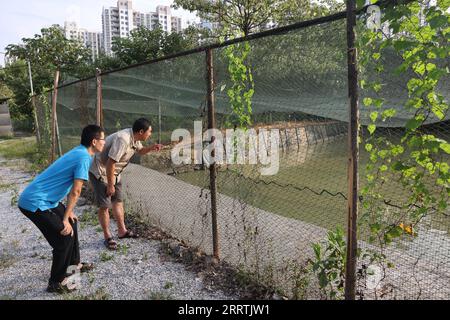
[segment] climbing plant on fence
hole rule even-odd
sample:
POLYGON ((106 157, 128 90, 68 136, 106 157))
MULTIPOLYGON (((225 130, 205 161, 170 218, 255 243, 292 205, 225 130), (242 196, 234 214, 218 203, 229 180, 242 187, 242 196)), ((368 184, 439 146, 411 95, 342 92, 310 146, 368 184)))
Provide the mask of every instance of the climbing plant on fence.
MULTIPOLYGON (((363 98, 361 108, 370 108, 370 124, 361 133, 360 139, 369 157, 360 197, 362 206, 359 219, 360 234, 368 233, 368 241, 376 246, 358 250, 358 259, 365 261, 365 268, 359 269, 363 274, 368 272, 367 265, 378 264, 384 269, 394 265, 386 258, 385 249, 396 239, 403 236, 412 237, 417 233, 415 226, 429 215, 447 215, 450 192, 450 177, 449 166, 450 142, 423 127, 433 118, 438 122, 446 120, 449 105, 442 91, 449 90, 450 22, 449 12, 450 0, 437 0, 434 6, 424 0, 388 5, 383 7, 382 28, 374 31, 366 28, 364 19, 360 19, 357 31, 360 87, 363 98), (406 79, 405 92, 396 92, 405 98, 400 107, 392 108, 385 99, 393 94, 392 88, 386 88, 385 78, 397 76, 406 79), (380 134, 377 125, 388 122, 396 116, 399 111, 409 114, 399 136, 380 134), (402 198, 399 203, 386 198, 386 186, 391 181, 400 182, 402 198), (392 60, 400 62, 394 70, 388 70, 392 60)), ((345 252, 338 244, 344 243, 344 233, 339 230, 329 232, 326 245, 314 244, 315 259, 312 264, 321 289, 326 292, 328 298, 338 299, 343 297, 343 282, 345 278, 345 252)))

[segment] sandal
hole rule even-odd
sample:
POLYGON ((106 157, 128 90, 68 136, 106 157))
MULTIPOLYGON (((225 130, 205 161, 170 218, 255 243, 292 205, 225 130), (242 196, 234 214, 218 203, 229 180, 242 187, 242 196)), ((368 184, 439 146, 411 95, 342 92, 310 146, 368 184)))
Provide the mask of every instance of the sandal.
POLYGON ((132 231, 128 230, 125 234, 126 235, 120 236, 119 235, 119 239, 130 238, 137 238, 140 236, 132 231))
POLYGON ((63 282, 55 282, 49 283, 47 288, 46 291, 50 293, 66 294, 72 292, 76 290, 76 288, 70 286, 66 283, 63 284, 64 280, 63 282))
POLYGON ((117 244, 115 240, 111 237, 104 240, 104 245, 110 250, 117 250, 117 244))

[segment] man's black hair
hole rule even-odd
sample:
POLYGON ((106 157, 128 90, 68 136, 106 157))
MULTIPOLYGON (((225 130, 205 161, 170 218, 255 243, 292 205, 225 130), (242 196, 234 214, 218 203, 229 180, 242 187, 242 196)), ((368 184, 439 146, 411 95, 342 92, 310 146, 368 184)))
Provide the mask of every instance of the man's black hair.
POLYGON ((141 129, 142 130, 145 132, 148 130, 151 125, 150 121, 148 119, 144 118, 139 118, 141 119, 136 120, 133 125, 133 129, 132 127, 134 133, 138 133, 141 129))
POLYGON ((86 147, 90 147, 92 143, 93 139, 99 139, 100 137, 102 132, 104 132, 104 129, 99 126, 95 125, 88 125, 83 129, 81 137, 81 144, 85 146, 86 147))

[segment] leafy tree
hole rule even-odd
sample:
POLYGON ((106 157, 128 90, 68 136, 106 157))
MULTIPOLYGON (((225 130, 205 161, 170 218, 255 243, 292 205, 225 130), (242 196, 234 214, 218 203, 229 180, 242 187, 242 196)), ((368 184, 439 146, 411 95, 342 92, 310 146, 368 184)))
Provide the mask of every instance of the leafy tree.
POLYGON ((31 129, 32 117, 32 111, 31 104, 29 100, 30 94, 30 87, 27 69, 27 63, 21 59, 0 70, 0 85, 7 96, 13 98, 8 102, 9 104, 10 112, 14 127, 21 130, 31 129))
POLYGON ((323 0, 319 2, 314 2, 303 0, 285 0, 280 6, 279 10, 279 14, 274 17, 274 21, 281 25, 285 25, 297 22, 315 18, 322 16, 326 16, 337 12, 345 10, 345 4, 343 1, 335 0, 323 0))
POLYGON ((63 31, 59 25, 54 25, 50 27, 41 29, 41 34, 37 34, 32 38, 23 38, 21 44, 11 44, 6 47, 6 52, 10 57, 14 57, 18 60, 3 70, 1 74, 1 80, 9 87, 13 94, 13 99, 10 101, 12 120, 26 121, 29 130, 33 121, 30 99, 31 89, 29 83, 29 77, 27 67, 27 60, 31 64, 33 83, 35 93, 39 94, 43 92, 44 88, 53 86, 54 72, 59 69, 62 73, 62 81, 68 74, 79 78, 85 76, 88 72, 87 64, 90 60, 90 52, 77 41, 66 39, 63 31))
MULTIPOLYGON (((54 25, 50 27, 41 29, 41 34, 37 34, 32 38, 22 38, 22 44, 11 44, 6 47, 6 51, 8 55, 30 62, 34 68, 38 67, 53 71, 58 70, 62 72, 76 75, 80 69, 86 62, 90 61, 90 53, 88 49, 83 47, 81 43, 75 40, 66 39, 62 28, 58 25, 54 25)), ((39 86, 36 91, 39 92, 39 86)))
POLYGON ((112 51, 117 58, 126 65, 142 62, 148 60, 154 59, 160 56, 161 48, 164 37, 164 32, 161 28, 157 28, 150 30, 142 26, 131 31, 129 38, 119 38, 117 37, 113 39, 112 51))
POLYGON ((160 27, 151 30, 142 26, 131 31, 129 38, 114 38, 112 49, 114 55, 121 65, 128 65, 143 62, 183 51, 196 47, 201 43, 202 35, 198 29, 191 27, 180 33, 173 32, 169 34, 160 27))
POLYGON ((182 8, 191 12, 197 11, 200 18, 213 22, 220 23, 220 28, 219 33, 226 36, 229 31, 232 35, 241 34, 245 36, 265 28, 270 21, 282 25, 322 15, 330 14, 343 8, 343 2, 336 0, 324 0, 319 3, 312 3, 306 0, 220 0, 216 1, 204 0, 174 0, 174 8, 182 8))
POLYGON ((226 31, 230 30, 234 33, 242 33, 246 36, 258 29, 265 26, 272 18, 280 13, 280 6, 284 0, 222 0, 218 1, 198 0, 174 0, 174 8, 182 8, 191 11, 197 11, 200 18, 213 22, 219 22, 226 31))

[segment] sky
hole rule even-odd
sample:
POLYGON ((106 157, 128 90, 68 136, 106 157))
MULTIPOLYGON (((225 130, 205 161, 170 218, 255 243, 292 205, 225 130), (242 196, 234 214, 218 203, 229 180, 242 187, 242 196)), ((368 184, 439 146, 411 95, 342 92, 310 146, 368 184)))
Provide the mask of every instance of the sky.
MULTIPOLYGON (((41 29, 55 24, 64 25, 64 21, 76 21, 80 27, 93 31, 101 32, 102 28, 101 23, 101 19, 102 7, 116 7, 117 0, 12 0, 0 0, 0 6, 2 10, 0 21, 0 65, 4 67, 4 52, 7 45, 13 43, 15 44, 20 43, 22 38, 32 38, 35 34, 39 34, 41 29)), ((157 5, 171 5, 174 0, 132 0, 133 9, 143 12, 148 12, 155 11, 157 5)), ((195 14, 182 10, 176 10, 172 9, 172 15, 181 16, 184 24, 188 20, 195 20, 195 14)))

